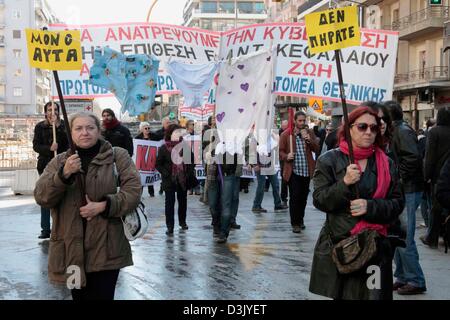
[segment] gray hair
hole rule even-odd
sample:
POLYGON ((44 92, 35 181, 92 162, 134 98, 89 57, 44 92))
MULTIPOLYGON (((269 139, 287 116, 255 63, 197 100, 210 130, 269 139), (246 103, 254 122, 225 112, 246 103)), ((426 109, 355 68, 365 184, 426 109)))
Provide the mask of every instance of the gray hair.
POLYGON ((100 131, 100 121, 96 115, 92 113, 82 111, 84 112, 78 112, 71 115, 70 115, 69 119, 70 129, 71 127, 72 129, 74 120, 78 118, 84 118, 89 117, 93 119, 95 124, 100 131))
POLYGON ((150 124, 148 122, 144 121, 145 122, 141 122, 139 126, 139 131, 142 132, 144 131, 142 130, 146 127, 150 127, 150 124))

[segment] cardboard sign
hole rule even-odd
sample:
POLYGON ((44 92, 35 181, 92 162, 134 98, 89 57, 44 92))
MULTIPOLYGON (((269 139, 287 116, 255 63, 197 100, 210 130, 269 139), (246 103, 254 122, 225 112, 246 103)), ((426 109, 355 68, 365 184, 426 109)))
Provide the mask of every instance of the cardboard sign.
POLYGON ((82 66, 81 39, 80 31, 59 31, 57 32, 26 29, 27 44, 29 60, 31 67, 52 70, 80 70, 82 66))
POLYGON ((305 16, 305 21, 309 48, 310 52, 315 54, 354 46, 359 46, 361 42, 360 37, 361 39, 358 21, 358 14, 356 6, 350 6, 348 7, 340 8, 309 14, 305 16))

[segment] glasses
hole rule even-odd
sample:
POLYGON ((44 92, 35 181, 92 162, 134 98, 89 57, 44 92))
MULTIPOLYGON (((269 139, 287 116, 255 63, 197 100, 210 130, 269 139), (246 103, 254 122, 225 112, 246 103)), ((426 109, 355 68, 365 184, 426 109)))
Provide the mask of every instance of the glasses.
POLYGON ((144 130, 150 130, 150 128, 149 127, 145 127, 144 130))
POLYGON ((358 130, 359 131, 364 133, 366 132, 369 127, 371 132, 372 133, 377 133, 379 128, 380 127, 376 124, 372 124, 370 125, 366 123, 355 123, 350 126, 356 126, 358 130))

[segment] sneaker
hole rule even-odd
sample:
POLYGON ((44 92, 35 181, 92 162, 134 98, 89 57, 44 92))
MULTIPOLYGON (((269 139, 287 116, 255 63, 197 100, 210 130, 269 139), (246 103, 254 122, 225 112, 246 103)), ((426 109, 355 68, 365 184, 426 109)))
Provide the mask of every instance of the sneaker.
POLYGON ((295 233, 300 233, 301 231, 301 227, 299 226, 293 226, 292 228, 292 232, 295 233))
POLYGON ((422 294, 427 291, 426 287, 418 287, 408 284, 405 285, 397 289, 397 293, 400 295, 409 295, 422 294))
POLYGON ((171 236, 173 235, 173 229, 167 229, 167 231, 165 233, 166 235, 171 236))
POLYGON ((184 224, 180 226, 182 230, 188 230, 188 225, 186 224, 184 224))
POLYGON ((262 208, 252 208, 252 212, 257 213, 266 213, 267 211, 266 209, 262 208))
POLYGON ((277 206, 274 208, 275 211, 279 211, 288 209, 288 206, 281 204, 283 205, 277 206))
POLYGON ((241 225, 240 225, 236 223, 232 223, 230 226, 231 229, 241 229, 241 225))
POLYGON ((41 234, 37 237, 40 239, 49 239, 50 237, 50 232, 42 231, 41 230, 41 234))
POLYGON ((227 238, 224 236, 219 236, 219 237, 216 241, 216 243, 223 244, 221 243, 225 243, 227 242, 227 238))
POLYGON ((433 249, 437 249, 438 248, 438 244, 433 244, 428 240, 427 240, 426 236, 422 236, 418 238, 422 241, 422 243, 427 246, 428 246, 433 249))

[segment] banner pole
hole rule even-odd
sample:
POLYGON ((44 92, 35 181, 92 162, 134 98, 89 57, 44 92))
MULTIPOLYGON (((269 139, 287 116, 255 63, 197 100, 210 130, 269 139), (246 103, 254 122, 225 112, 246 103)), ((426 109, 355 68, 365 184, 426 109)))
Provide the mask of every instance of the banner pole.
MULTIPOLYGON (((340 92, 344 121, 344 126, 345 138, 347 142, 349 151, 349 155, 351 163, 355 165, 355 162, 352 141, 350 131, 348 115, 348 110, 346 101, 344 85, 340 57, 340 49, 334 51, 335 53, 335 57, 338 76, 340 92)), ((359 198, 359 187, 355 184, 356 197, 359 198)))

